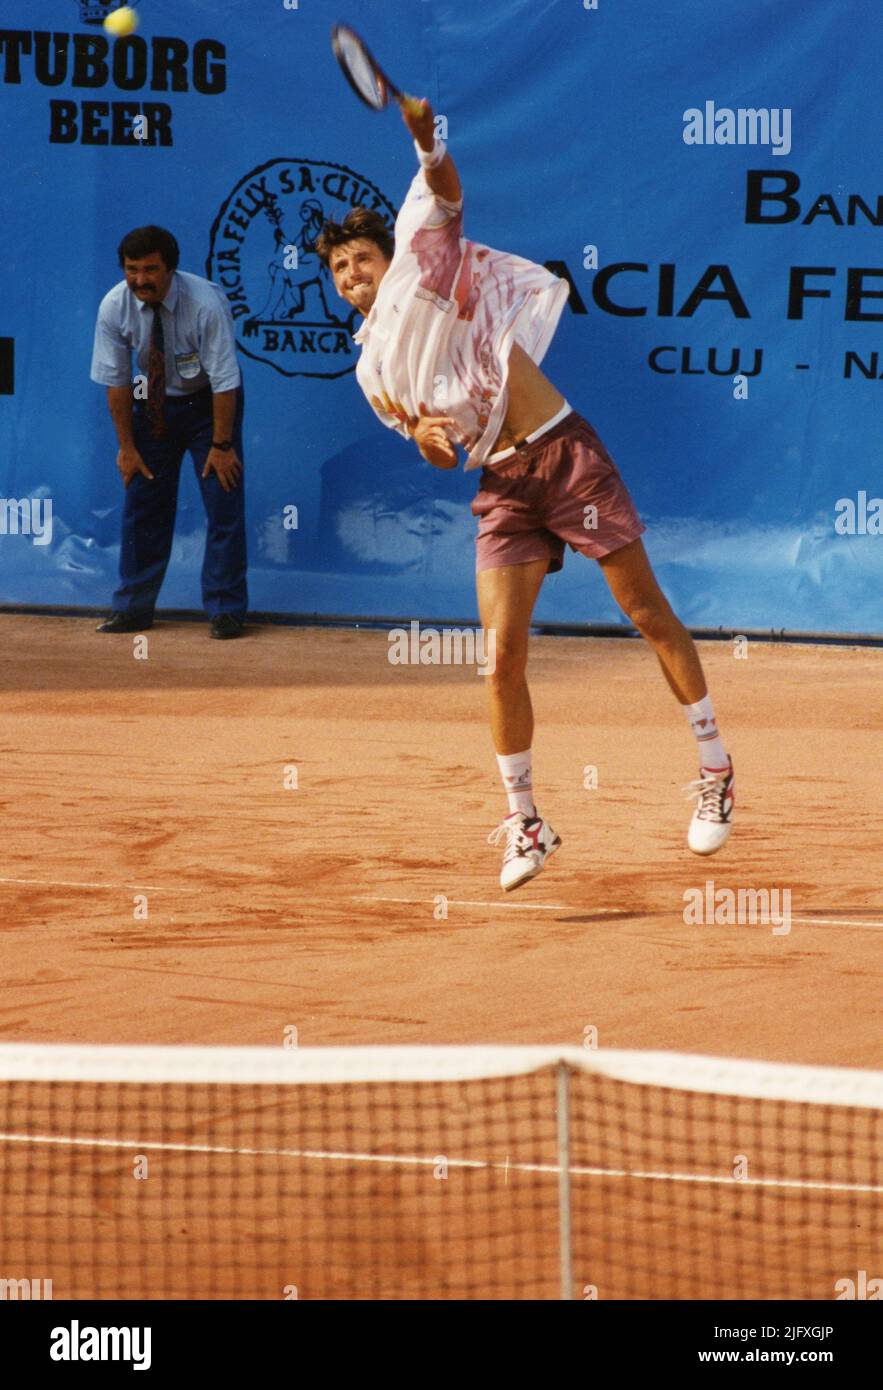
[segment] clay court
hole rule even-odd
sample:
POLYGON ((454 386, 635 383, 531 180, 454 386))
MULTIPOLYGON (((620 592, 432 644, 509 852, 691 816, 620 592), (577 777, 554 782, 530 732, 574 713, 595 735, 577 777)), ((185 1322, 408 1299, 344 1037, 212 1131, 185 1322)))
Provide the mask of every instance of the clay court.
MULTIPOLYGON (((386 631, 261 626, 235 645, 208 642, 202 624, 161 622, 145 638, 95 636, 92 619, 3 617, 7 849, 3 877, 3 1042, 281 1045, 554 1043, 867 1068, 881 1067, 879 834, 876 824, 879 650, 751 643, 742 659, 727 641, 702 643, 702 655, 738 769, 738 830, 714 860, 697 860, 684 846, 693 742, 647 648, 639 640, 536 638, 532 661, 541 806, 565 841, 543 875, 508 897, 497 888, 498 855, 483 842, 502 811, 484 724, 482 679, 474 667, 390 665, 386 631), (789 921, 685 924, 684 891, 716 887, 791 890, 789 921)), ((573 1297, 561 1293, 555 1072, 533 1077, 397 1087, 313 1086, 307 1101, 289 1088, 201 1087, 82 1088, 6 1087, 3 1119, 6 1265, 51 1271, 60 1297, 306 1297, 573 1297), (439 1153, 453 1155, 454 1182, 430 1182, 439 1153), (154 1182, 130 1180, 147 1153, 154 1182)), ((593 1076, 573 1079, 574 1129, 566 1171, 573 1186, 572 1268, 577 1298, 600 1286, 603 1298, 830 1297, 838 1279, 875 1258, 877 1109, 818 1109, 672 1091, 664 1064, 661 1084, 641 1089, 593 1076), (756 1180, 733 1183, 734 1163, 747 1154, 756 1180)))
POLYGON ((640 640, 534 638, 535 784, 564 846, 540 877, 509 896, 498 888, 499 855, 484 840, 505 811, 485 722, 485 693, 475 667, 390 665, 387 632, 262 626, 239 644, 212 643, 200 624, 161 622, 147 635, 147 659, 135 659, 132 637, 97 637, 89 618, 2 617, 6 847, 3 875, 3 1040, 275 1045, 293 1025, 301 1044, 549 1042, 580 1045, 593 1027, 600 1047, 665 1049, 804 1063, 883 1066, 880 972, 883 919, 878 794, 883 652, 873 649, 751 642, 743 660, 726 640, 699 645, 737 771, 737 829, 723 852, 702 861, 684 846, 690 807, 681 789, 696 773, 692 738, 648 648, 640 640), (791 890, 791 931, 776 935, 769 925, 684 925, 684 890, 715 886, 791 890), (586 766, 597 767, 597 788, 584 788, 586 766), (293 766, 298 787, 284 787, 293 766))

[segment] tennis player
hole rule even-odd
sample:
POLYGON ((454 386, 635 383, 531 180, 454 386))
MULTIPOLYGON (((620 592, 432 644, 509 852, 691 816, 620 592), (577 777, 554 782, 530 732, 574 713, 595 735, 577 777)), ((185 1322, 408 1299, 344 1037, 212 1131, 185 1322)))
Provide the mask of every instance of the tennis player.
POLYGON ((432 110, 425 100, 418 109, 401 109, 421 164, 397 219, 394 240, 379 213, 355 207, 340 224, 326 221, 316 247, 341 297, 365 317, 355 337, 361 348, 356 377, 381 422, 413 440, 424 459, 442 470, 458 466, 460 446, 466 451, 465 469, 484 468, 472 510, 477 519, 477 593, 483 627, 495 632, 496 670, 487 678, 492 734, 510 812, 488 839, 504 846, 500 886, 511 891, 537 874, 562 842, 535 805, 532 775, 533 713, 526 678, 529 626, 544 575, 561 569, 565 545, 599 562, 615 601, 654 649, 672 693, 682 706, 699 747, 700 775, 686 790, 698 800, 688 831, 688 847, 701 856, 717 852, 731 834, 734 803, 734 769, 721 737, 695 645, 660 589, 640 538, 645 529, 614 463, 594 431, 539 369, 569 294, 568 284, 543 267, 463 238, 463 201, 459 175, 444 143, 436 137, 432 110))

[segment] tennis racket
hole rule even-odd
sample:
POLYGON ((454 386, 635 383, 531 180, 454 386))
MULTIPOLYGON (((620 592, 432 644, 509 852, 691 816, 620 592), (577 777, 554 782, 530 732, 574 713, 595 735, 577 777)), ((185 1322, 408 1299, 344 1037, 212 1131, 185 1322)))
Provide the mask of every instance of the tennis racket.
POLYGON ((358 97, 373 110, 382 111, 394 100, 417 116, 424 109, 421 101, 399 90, 380 67, 359 35, 346 25, 338 24, 332 28, 332 46, 334 54, 349 84, 358 97))

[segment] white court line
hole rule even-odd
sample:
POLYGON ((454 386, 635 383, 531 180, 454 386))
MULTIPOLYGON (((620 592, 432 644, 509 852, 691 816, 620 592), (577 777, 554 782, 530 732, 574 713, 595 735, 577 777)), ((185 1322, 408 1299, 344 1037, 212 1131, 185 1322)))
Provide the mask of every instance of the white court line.
POLYGON ((844 919, 829 919, 792 917, 791 921, 803 924, 812 924, 861 927, 879 930, 883 930, 883 922, 872 922, 844 919))
MULTIPOLYGON (((0 883, 48 888, 65 887, 102 890, 121 889, 144 892, 201 893, 205 889, 178 885, 157 885, 126 883, 88 882, 57 880, 35 880, 0 876, 0 883)), ((462 900, 447 898, 448 905, 504 910, 575 912, 591 910, 594 916, 605 914, 622 916, 629 910, 624 908, 592 909, 590 904, 540 904, 529 902, 462 900)), ((852 927, 883 931, 883 921, 868 921, 849 919, 828 919, 791 916, 791 923, 845 927, 852 927)), ((435 906, 435 898, 400 897, 373 895, 351 895, 352 901, 435 906)), ((642 909, 639 915, 644 919, 651 917, 669 917, 670 911, 663 909, 652 911, 642 909)), ((253 887, 251 883, 242 886, 253 887)))
MULTIPOLYGON (((57 887, 67 887, 93 889, 126 889, 138 891, 188 893, 203 892, 203 888, 125 883, 85 882, 58 880, 35 880, 6 877, 0 877, 0 883, 52 888, 57 887)), ((490 907, 505 906, 512 909, 547 911, 560 911, 575 910, 566 905, 542 905, 527 903, 506 903, 457 900, 448 898, 448 902, 455 906, 490 907)), ((388 902, 406 904, 434 903, 434 899, 395 897, 377 897, 369 895, 352 895, 352 901, 388 902)), ((605 909, 604 911, 614 912, 618 909, 605 909)), ((254 887, 249 882, 243 887, 254 887)))
MULTIPOLYGON (((195 1144, 172 1144, 155 1141, 140 1142, 101 1138, 33 1135, 0 1132, 0 1142, 98 1148, 198 1153, 240 1157, 273 1157, 421 1167, 436 1167, 439 1157, 393 1154, 369 1154, 357 1152, 289 1149, 257 1149, 195 1144)), ((883 1185, 836 1183, 808 1180, 769 1178, 738 1178, 723 1175, 674 1173, 652 1170, 623 1170, 574 1165, 567 1170, 573 1176, 591 1176, 722 1185, 737 1189, 741 1187, 766 1187, 821 1191, 883 1193, 883 1185)), ((508 1155, 503 1161, 458 1159, 445 1157, 446 1166, 462 1169, 498 1170, 505 1172, 507 1183, 509 1171, 556 1174, 561 1172, 559 1164, 513 1163, 508 1155)))
MULTIPOLYGON (((547 905, 519 902, 457 900, 447 897, 448 904, 455 906, 467 906, 485 908, 498 908, 503 907, 513 910, 562 911, 575 910, 566 905, 547 905)), ((435 899, 375 896, 371 895, 352 895, 352 901, 387 902, 405 904, 425 904, 434 905, 435 899)), ((616 911, 616 909, 606 909, 606 911, 616 911)))
MULTIPOLYGON (((522 910, 576 912, 591 910, 593 914, 604 913, 620 915, 627 912, 626 908, 592 909, 590 904, 570 904, 548 905, 503 900, 489 901, 457 900, 447 897, 447 903, 452 906, 464 906, 510 910, 522 910)), ((794 923, 858 927, 883 930, 883 920, 874 922, 845 919, 829 919, 792 916, 789 920, 794 923)), ((352 901, 384 902, 419 905, 435 905, 435 898, 424 898, 390 897, 367 895, 353 895, 352 901)), ((641 918, 654 917, 666 917, 670 915, 670 910, 660 909, 652 911, 641 909, 640 914, 641 918)))
POLYGON ((67 887, 93 889, 127 889, 139 891, 188 893, 205 891, 201 888, 182 887, 177 885, 171 887, 165 886, 127 883, 88 882, 57 880, 36 880, 7 877, 0 877, 0 883, 52 888, 57 887, 67 887))

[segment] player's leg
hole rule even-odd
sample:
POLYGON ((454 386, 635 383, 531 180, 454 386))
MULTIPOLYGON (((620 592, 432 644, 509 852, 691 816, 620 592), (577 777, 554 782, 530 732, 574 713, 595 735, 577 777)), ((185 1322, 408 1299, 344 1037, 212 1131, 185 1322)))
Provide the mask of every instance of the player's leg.
POLYGON ((575 412, 546 437, 546 444, 532 459, 535 475, 545 483, 541 519, 551 533, 588 557, 598 559, 616 601, 655 650, 667 682, 684 709, 700 749, 701 776, 689 791, 700 800, 688 833, 688 845, 697 853, 712 853, 724 843, 730 834, 733 803, 733 767, 721 740, 695 645, 666 600, 652 571, 640 538, 645 529, 619 472, 591 425, 575 412))
POLYGON ((536 599, 549 565, 548 557, 485 569, 477 574, 478 603, 485 636, 485 652, 494 651, 493 668, 486 677, 492 736, 509 806, 509 814, 489 839, 494 844, 506 842, 500 884, 507 891, 519 886, 540 871, 549 855, 560 845, 560 839, 536 811, 532 785, 532 763, 533 713, 526 675, 530 621, 536 599))
POLYGON ((203 478, 202 473, 211 445, 213 432, 211 391, 201 392, 188 403, 187 442, 193 460, 207 519, 207 531, 202 574, 202 603, 212 623, 212 635, 225 637, 240 635, 247 611, 247 552, 245 526, 244 467, 242 432, 243 412, 243 395, 240 389, 232 440, 238 457, 243 464, 243 472, 236 486, 229 491, 224 489, 214 472, 203 478))
POLYGON ((692 704, 702 700, 707 694, 707 687, 696 647, 690 634, 677 617, 660 587, 650 565, 642 540, 639 538, 598 560, 615 601, 654 649, 669 687, 682 705, 692 704))
POLYGON ((530 621, 535 603, 548 568, 548 558, 485 569, 477 574, 477 591, 480 617, 485 632, 486 652, 493 632, 494 671, 486 677, 493 742, 498 755, 510 756, 530 747, 533 733, 533 713, 526 675, 530 621))
POLYGON ((730 834, 734 801, 734 780, 732 762, 721 739, 695 643, 672 609, 651 568, 641 538, 598 559, 615 601, 654 649, 669 687, 682 705, 697 742, 700 760, 700 776, 689 791, 699 799, 690 828, 687 844, 697 853, 708 854, 721 847, 730 834))

